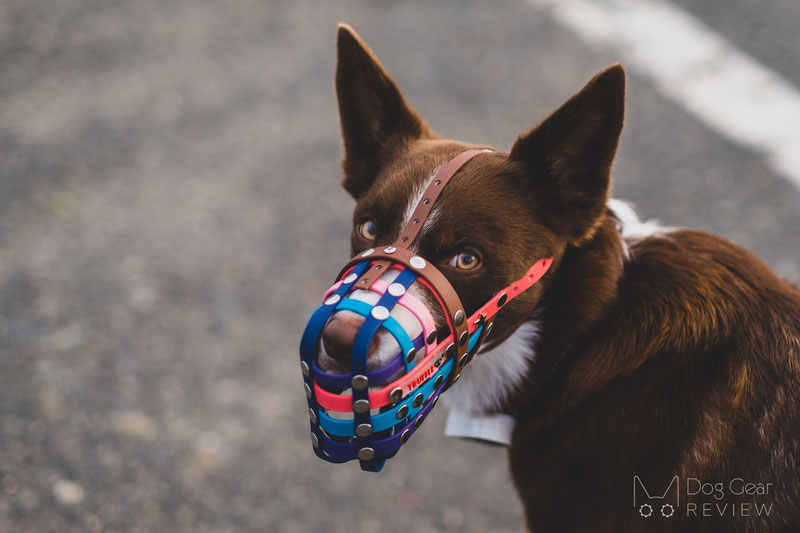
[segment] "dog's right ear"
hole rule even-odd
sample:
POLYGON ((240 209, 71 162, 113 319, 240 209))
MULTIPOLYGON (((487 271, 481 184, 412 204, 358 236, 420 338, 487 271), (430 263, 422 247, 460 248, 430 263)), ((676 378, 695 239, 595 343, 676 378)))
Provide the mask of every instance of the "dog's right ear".
POLYGON ((340 24, 338 28, 336 86, 345 154, 343 162, 344 177, 343 186, 354 198, 358 198, 371 184, 379 170, 390 154, 412 140, 431 134, 429 128, 408 105, 397 86, 372 52, 349 25, 340 24))

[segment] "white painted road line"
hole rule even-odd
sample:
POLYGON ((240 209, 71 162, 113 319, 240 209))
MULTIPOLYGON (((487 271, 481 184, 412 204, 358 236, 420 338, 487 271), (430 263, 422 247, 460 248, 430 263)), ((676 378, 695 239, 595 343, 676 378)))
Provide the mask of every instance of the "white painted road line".
POLYGON ((735 47, 722 36, 691 15, 667 2, 654 0, 529 0, 533 6, 547 11, 558 22, 589 43, 610 48, 619 54, 625 66, 652 81, 659 92, 686 109, 713 130, 732 141, 762 154, 772 169, 800 188, 800 91, 778 73, 768 68, 735 47))

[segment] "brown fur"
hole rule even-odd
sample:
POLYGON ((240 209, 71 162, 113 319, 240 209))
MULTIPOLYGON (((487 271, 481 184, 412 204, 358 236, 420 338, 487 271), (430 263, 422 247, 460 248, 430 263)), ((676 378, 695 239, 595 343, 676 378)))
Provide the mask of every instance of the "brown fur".
MULTIPOLYGON (((617 64, 603 72, 541 124, 519 138, 510 152, 475 157, 441 194, 435 227, 421 235, 414 248, 446 274, 470 313, 527 270, 536 259, 554 255, 554 264, 539 284, 511 302, 499 313, 490 342, 497 345, 533 315, 541 324, 535 358, 524 385, 506 399, 504 410, 518 416, 509 456, 512 475, 532 531, 800 531, 800 363, 800 293, 749 252, 721 238, 700 231, 682 230, 624 243, 615 215, 605 207, 610 187, 610 171, 623 121, 625 75, 617 64), (637 474, 645 484, 665 487, 673 475, 717 482, 736 478, 773 483, 770 516, 703 518, 681 516, 643 519, 631 505, 631 481, 637 474), (481 268, 466 272, 448 267, 448 259, 466 247, 482 258, 481 268)), ((394 241, 411 194, 440 165, 472 144, 441 139, 417 116, 373 54, 347 26, 341 26, 338 39, 339 55, 336 81, 345 149, 343 186, 356 198, 352 252, 394 241), (377 222, 378 237, 369 243, 354 228, 368 216, 377 222)))

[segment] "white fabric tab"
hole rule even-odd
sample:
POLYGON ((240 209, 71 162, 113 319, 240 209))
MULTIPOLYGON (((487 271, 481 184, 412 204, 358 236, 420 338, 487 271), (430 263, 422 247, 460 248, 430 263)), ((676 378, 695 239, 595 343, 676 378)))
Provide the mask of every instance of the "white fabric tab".
POLYGON ((444 433, 448 437, 478 439, 489 444, 510 445, 512 433, 515 425, 515 417, 503 414, 478 416, 454 406, 450 410, 447 418, 444 433))

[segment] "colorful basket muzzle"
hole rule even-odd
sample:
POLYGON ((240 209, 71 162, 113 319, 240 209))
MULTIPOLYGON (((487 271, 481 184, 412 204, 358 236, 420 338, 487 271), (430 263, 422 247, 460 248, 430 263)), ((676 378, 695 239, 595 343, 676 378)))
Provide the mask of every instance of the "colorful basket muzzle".
POLYGON ((319 458, 336 463, 358 459, 363 470, 378 472, 420 426, 437 402, 440 394, 458 379, 464 366, 470 362, 491 330, 495 315, 501 307, 537 282, 549 268, 553 258, 539 259, 523 277, 498 293, 468 319, 453 287, 439 270, 409 249, 444 186, 467 161, 486 150, 468 150, 454 157, 437 173, 424 193, 409 222, 394 244, 380 249, 369 249, 349 261, 342 270, 335 284, 325 293, 322 304, 312 315, 302 337, 300 350, 304 387, 308 402, 313 449, 319 458), (349 374, 332 374, 320 369, 313 358, 323 330, 332 315, 339 311, 350 311, 364 318, 353 344, 349 374), (388 332, 400 348, 396 356, 380 368, 368 371, 367 362, 369 347, 380 328, 388 332), (450 333, 442 342, 437 342, 437 329, 429 309, 408 289, 415 281, 424 285, 436 299, 447 318, 450 333), (405 308, 419 323, 422 333, 413 338, 391 314, 397 305, 405 308), (356 289, 377 292, 378 299, 374 306, 354 297, 356 289), (380 278, 390 270, 397 270, 396 276, 390 282, 380 278))

